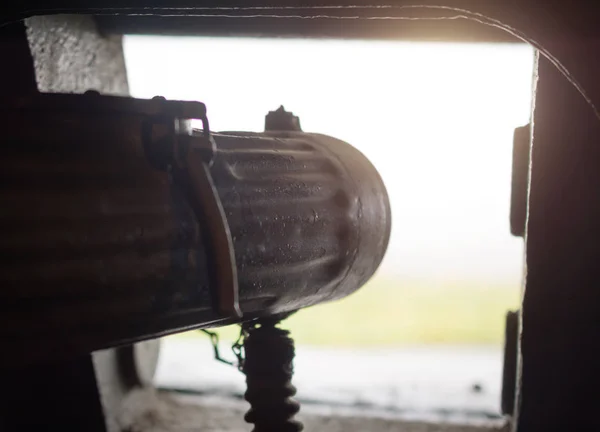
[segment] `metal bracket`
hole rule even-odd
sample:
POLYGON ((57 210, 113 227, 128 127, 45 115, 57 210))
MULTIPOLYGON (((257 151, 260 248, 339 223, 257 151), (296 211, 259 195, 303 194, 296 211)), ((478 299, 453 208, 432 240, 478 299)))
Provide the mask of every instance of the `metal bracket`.
POLYGON ((181 116, 167 110, 150 118, 143 126, 142 135, 149 159, 156 168, 173 170, 176 178, 186 193, 190 204, 207 238, 212 255, 214 270, 214 280, 211 284, 215 306, 219 314, 225 317, 238 319, 242 317, 238 299, 238 287, 237 268, 232 237, 222 204, 210 172, 210 168, 217 154, 216 144, 212 138, 205 110, 193 116, 181 116), (153 128, 158 125, 167 126, 164 136, 154 137, 153 128), (202 120, 202 131, 192 131, 190 119, 202 120), (169 163, 159 163, 161 159, 169 163))

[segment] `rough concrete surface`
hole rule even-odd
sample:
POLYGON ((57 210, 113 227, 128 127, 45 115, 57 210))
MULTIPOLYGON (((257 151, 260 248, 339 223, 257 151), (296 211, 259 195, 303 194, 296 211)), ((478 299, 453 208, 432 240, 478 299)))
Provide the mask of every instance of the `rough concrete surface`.
POLYGON ((92 89, 105 94, 128 95, 128 85, 121 36, 104 37, 98 33, 94 20, 91 16, 55 15, 53 16, 36 16, 26 20, 27 34, 35 66, 38 89, 43 92, 65 92, 80 93, 92 89))
MULTIPOLYGON (((148 390, 132 392, 126 401, 120 421, 124 431, 131 432, 249 432, 253 426, 244 422, 243 417, 246 407, 231 405, 218 406, 195 403, 193 397, 179 397, 175 395, 148 390)), ((305 424, 305 431, 338 432, 386 432, 390 431, 405 432, 508 432, 508 427, 486 427, 432 424, 373 418, 358 418, 347 416, 323 416, 304 413, 297 417, 305 424)))

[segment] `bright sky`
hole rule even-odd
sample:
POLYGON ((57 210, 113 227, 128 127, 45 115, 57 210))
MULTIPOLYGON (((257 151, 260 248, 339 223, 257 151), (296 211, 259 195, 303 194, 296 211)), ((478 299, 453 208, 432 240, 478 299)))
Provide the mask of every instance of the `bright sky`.
POLYGON ((523 245, 521 240, 509 236, 510 185, 513 129, 529 122, 533 60, 533 49, 524 45, 475 45, 358 41, 293 40, 286 39, 180 38, 128 36, 125 40, 125 52, 132 96, 145 98, 161 95, 171 99, 198 100, 206 103, 212 130, 263 131, 265 114, 281 105, 298 115, 304 131, 324 133, 347 141, 366 154, 382 174, 392 201, 393 223, 392 239, 380 275, 424 280, 444 280, 506 283, 517 287, 521 281, 523 245))

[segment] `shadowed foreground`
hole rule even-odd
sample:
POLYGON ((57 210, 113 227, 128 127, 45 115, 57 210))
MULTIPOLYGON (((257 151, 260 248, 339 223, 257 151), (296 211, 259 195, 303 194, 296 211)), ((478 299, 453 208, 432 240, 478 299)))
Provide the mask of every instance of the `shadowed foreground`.
MULTIPOLYGON (((141 391, 132 393, 127 402, 127 408, 120 421, 125 431, 131 432, 249 432, 252 426, 243 422, 244 409, 240 406, 219 406, 198 404, 193 397, 181 397, 148 391, 141 391)), ((359 418, 347 416, 323 416, 304 413, 298 416, 305 426, 305 431, 334 432, 365 431, 374 432, 396 431, 401 432, 504 432, 509 430, 507 426, 477 426, 441 425, 369 418, 359 418)))

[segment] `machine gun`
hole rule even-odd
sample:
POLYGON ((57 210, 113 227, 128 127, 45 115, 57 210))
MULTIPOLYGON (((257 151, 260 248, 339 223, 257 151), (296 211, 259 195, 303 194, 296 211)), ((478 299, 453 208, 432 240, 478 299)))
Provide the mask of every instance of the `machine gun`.
MULTIPOLYGON (((205 105, 199 102, 169 101, 159 97, 147 100, 101 95, 93 90, 82 95, 33 93, 4 105, 0 119, 5 133, 2 177, 3 227, 0 243, 4 258, 0 279, 4 292, 4 322, 22 322, 20 326, 3 326, 1 332, 12 355, 3 357, 5 365, 16 359, 20 364, 65 358, 185 330, 241 323, 247 335, 248 355, 243 367, 249 382, 249 399, 257 406, 247 419, 258 424, 271 425, 273 403, 287 406, 294 346, 287 333, 275 327, 281 319, 300 309, 347 296, 362 286, 373 274, 384 256, 391 229, 390 205, 385 187, 375 167, 351 145, 324 135, 302 132, 298 118, 281 108, 268 114, 265 133, 211 131, 205 105), (265 407, 264 398, 276 399, 265 407), (193 128, 194 119, 200 123, 200 129, 193 128), (270 358, 276 363, 265 369, 270 358)), ((289 424, 285 408, 279 422, 289 424)))

